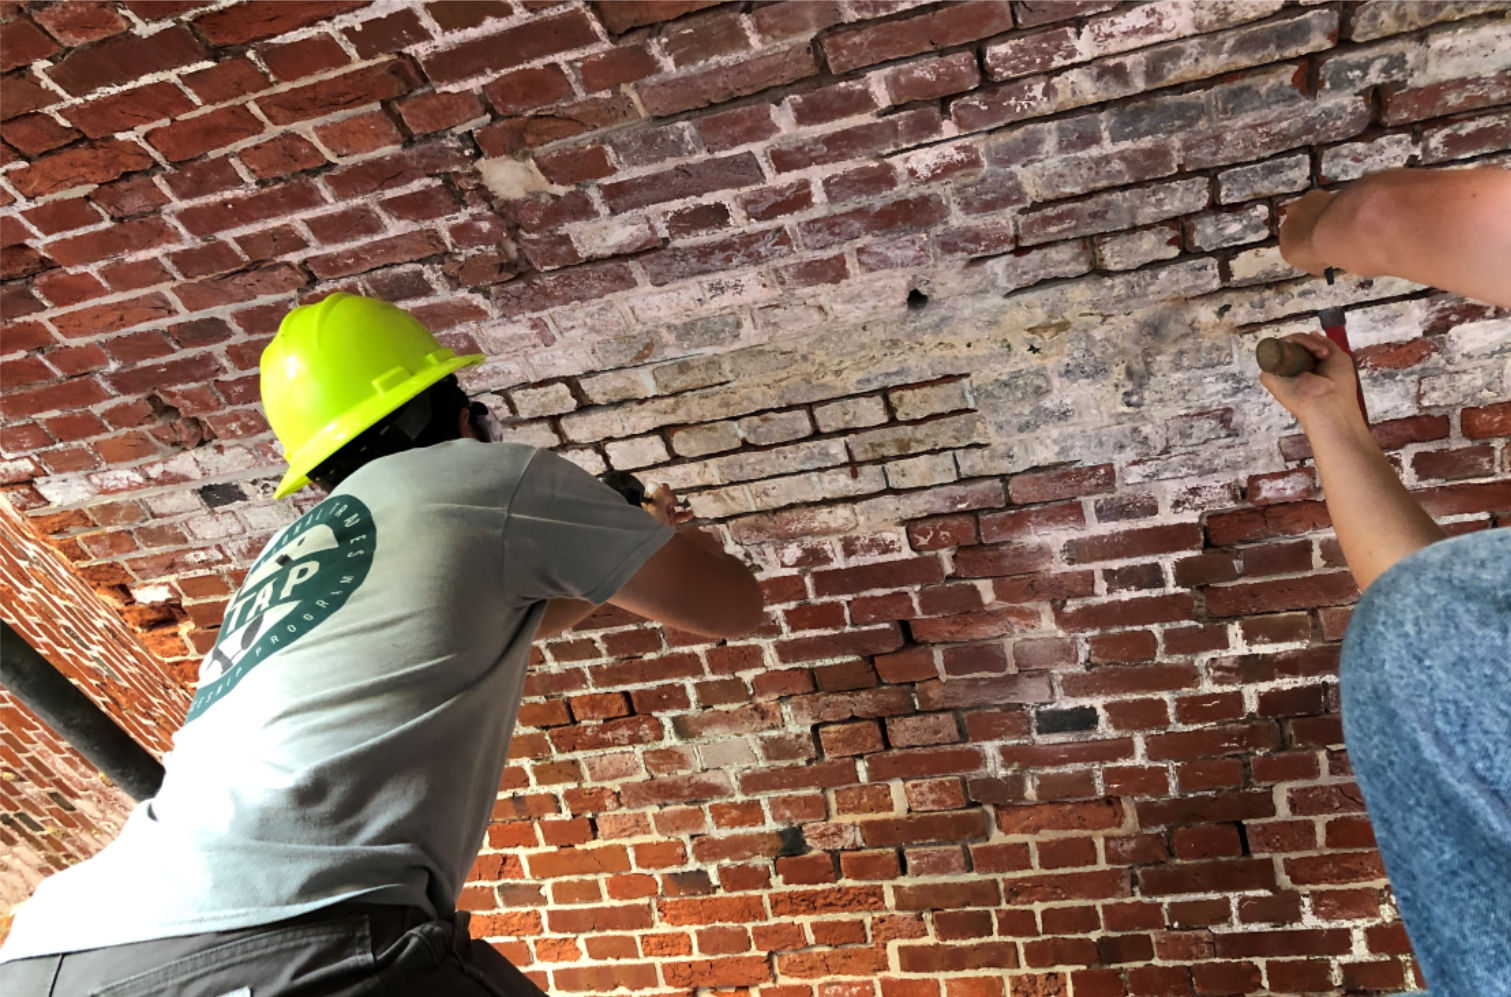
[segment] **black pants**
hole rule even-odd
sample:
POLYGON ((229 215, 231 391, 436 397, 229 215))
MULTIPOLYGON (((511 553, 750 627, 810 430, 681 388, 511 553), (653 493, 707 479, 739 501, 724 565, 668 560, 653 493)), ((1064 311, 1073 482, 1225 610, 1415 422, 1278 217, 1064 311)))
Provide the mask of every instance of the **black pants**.
POLYGON ((30 958, 0 965, 0 992, 7 997, 292 997, 463 995, 467 997, 543 997, 542 992, 488 944, 470 940, 467 913, 459 912, 454 921, 433 920, 416 908, 342 903, 296 919, 249 929, 176 937, 53 956, 30 958))

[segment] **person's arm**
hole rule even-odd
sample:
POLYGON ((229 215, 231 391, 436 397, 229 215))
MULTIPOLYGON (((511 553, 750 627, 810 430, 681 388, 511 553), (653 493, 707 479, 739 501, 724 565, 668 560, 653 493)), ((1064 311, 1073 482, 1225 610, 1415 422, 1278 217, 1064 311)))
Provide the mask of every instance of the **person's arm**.
POLYGON ((534 639, 541 640, 556 636, 574 626, 591 614, 596 607, 590 602, 584 600, 566 599, 553 599, 548 602, 546 610, 538 627, 534 639))
POLYGON ((1318 361, 1316 371, 1288 378, 1262 373, 1260 382, 1297 418, 1310 441, 1334 530, 1345 558, 1361 592, 1398 560, 1445 537, 1444 532, 1405 488, 1366 424, 1356 401, 1357 377, 1350 357, 1324 337, 1316 334, 1298 334, 1286 337, 1309 350, 1318 361))
POLYGON ((1321 277, 1330 266, 1364 276, 1396 276, 1504 307, 1511 307, 1511 172, 1493 166, 1458 170, 1391 169, 1362 178, 1336 193, 1312 191, 1287 208, 1280 234, 1280 253, 1291 265, 1321 277))
MULTIPOLYGON (((608 600, 610 604, 674 628, 721 639, 742 636, 758 628, 763 621, 764 597, 758 582, 745 563, 727 553, 717 539, 693 527, 680 526, 676 535, 658 551, 608 600)), ((665 524, 677 526, 692 518, 692 512, 677 508, 675 494, 664 485, 647 500, 648 511, 665 524)))

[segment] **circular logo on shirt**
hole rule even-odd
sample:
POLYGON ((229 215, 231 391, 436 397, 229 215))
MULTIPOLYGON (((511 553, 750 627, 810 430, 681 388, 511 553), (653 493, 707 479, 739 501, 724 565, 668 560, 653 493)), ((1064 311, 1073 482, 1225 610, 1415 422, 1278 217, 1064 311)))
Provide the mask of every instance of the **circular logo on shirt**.
POLYGON ((363 582, 372 563, 377 534, 370 511, 360 500, 344 495, 328 498, 283 531, 258 559, 226 611, 215 646, 201 665, 198 688, 186 718, 191 721, 230 692, 250 671, 275 652, 286 649, 337 611, 363 582))

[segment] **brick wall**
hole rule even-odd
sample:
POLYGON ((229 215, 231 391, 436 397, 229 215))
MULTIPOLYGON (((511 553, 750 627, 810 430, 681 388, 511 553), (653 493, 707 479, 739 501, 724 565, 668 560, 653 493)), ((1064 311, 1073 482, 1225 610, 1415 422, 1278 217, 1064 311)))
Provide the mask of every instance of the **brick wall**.
MULTIPOLYGON (((146 748, 160 757, 170 746, 173 731, 182 723, 190 699, 186 691, 141 644, 137 637, 99 593, 81 579, 65 557, 41 541, 32 526, 6 503, 0 503, 0 616, 146 748)), ((116 835, 133 802, 5 690, 0 690, 0 846, 0 917, 6 916, 44 876, 90 856, 116 835)))
POLYGON ((1315 326, 1319 307, 1345 306, 1379 434, 1409 483, 1453 532, 1490 527, 1511 511, 1511 327, 1505 314, 1394 279, 1314 281, 1286 267, 1276 249, 1277 209, 1315 178, 1341 181, 1384 166, 1511 162, 1507 3, 802 2, 128 3, 4 4, 4 436, 6 493, 186 686, 244 569, 266 538, 314 500, 270 501, 281 463, 256 402, 257 357, 289 305, 342 288, 401 301, 456 347, 490 354, 466 380, 509 437, 676 485, 760 570, 771 610, 752 638, 716 645, 605 610, 539 652, 487 846, 464 898, 478 931, 557 993, 751 987, 761 997, 962 997, 1364 992, 1403 989, 1415 972, 1342 746, 1337 713, 1337 646, 1356 595, 1330 533, 1303 438, 1254 381, 1257 338, 1315 326))

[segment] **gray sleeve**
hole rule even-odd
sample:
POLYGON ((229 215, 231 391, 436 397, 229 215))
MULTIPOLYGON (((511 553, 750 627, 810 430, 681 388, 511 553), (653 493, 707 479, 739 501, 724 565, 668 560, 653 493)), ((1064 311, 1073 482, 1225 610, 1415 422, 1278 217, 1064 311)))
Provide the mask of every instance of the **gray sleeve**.
POLYGON ((614 595, 642 565, 674 535, 674 531, 571 462, 549 452, 539 452, 530 463, 512 497, 504 533, 504 563, 509 593, 525 603, 554 598, 583 599, 599 605, 614 595))

